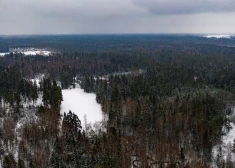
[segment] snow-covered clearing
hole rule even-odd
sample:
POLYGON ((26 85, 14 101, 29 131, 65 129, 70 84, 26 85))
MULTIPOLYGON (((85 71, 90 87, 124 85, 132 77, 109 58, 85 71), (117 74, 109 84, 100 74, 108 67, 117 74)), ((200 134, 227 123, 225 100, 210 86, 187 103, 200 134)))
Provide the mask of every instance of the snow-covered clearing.
POLYGON ((203 37, 210 38, 231 38, 231 35, 207 35, 203 37))
POLYGON ((4 55, 8 53, 0 53, 0 56, 6 56, 4 55))
POLYGON ((40 55, 48 56, 52 53, 49 51, 25 51, 27 52, 22 52, 26 55, 35 55, 39 54, 40 55))
MULTIPOLYGON (((77 83, 76 88, 62 90, 63 100, 61 106, 61 114, 68 113, 69 111, 70 110, 78 116, 81 121, 82 127, 86 129, 84 126, 86 121, 86 124, 91 124, 92 127, 96 123, 98 127, 101 123, 101 121, 105 120, 105 118, 101 109, 101 107, 96 101, 96 95, 93 93, 85 93, 83 89, 82 90, 78 84, 77 83)), ((39 85, 40 81, 42 81, 45 76, 44 74, 39 74, 34 78, 30 80, 33 82, 35 81, 38 87, 41 85, 39 85)), ((41 96, 40 94, 38 100, 34 103, 39 106, 42 102, 42 94, 41 96)))
POLYGON ((70 110, 78 116, 81 121, 83 127, 84 127, 85 121, 85 115, 86 117, 87 123, 91 123, 92 125, 96 122, 98 122, 102 121, 103 117, 101 107, 96 101, 96 95, 93 93, 85 93, 84 90, 79 87, 72 89, 62 90, 63 98, 64 101, 62 102, 61 109, 61 111, 62 115, 64 112, 68 113, 69 111, 70 110))
MULTIPOLYGON (((24 52, 20 52, 18 53, 23 53, 23 54, 28 56, 33 55, 39 55, 48 56, 53 53, 49 51, 26 51, 24 52)), ((6 56, 4 55, 9 54, 9 52, 5 53, 0 53, 0 56, 6 56)))

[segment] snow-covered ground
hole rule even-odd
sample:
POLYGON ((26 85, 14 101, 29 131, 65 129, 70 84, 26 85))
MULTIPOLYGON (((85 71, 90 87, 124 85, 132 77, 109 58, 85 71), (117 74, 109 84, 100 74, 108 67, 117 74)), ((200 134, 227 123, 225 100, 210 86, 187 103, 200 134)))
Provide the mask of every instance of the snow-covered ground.
POLYGON ((35 55, 39 54, 40 55, 48 56, 52 53, 49 51, 25 51, 27 52, 22 52, 26 55, 35 55))
MULTIPOLYGON (((33 55, 39 55, 48 56, 53 53, 49 51, 23 51, 25 52, 21 52, 19 53, 23 53, 23 54, 28 56, 33 55)), ((6 56, 4 55, 9 54, 9 52, 5 53, 0 53, 0 56, 6 56)))
POLYGON ((235 138, 235 125, 232 121, 232 123, 230 123, 231 128, 228 134, 224 136, 223 136, 222 140, 223 144, 229 145, 227 144, 230 144, 228 143, 233 144, 233 142, 235 138))
MULTIPOLYGON (((221 144, 214 146, 212 150, 213 162, 215 162, 217 158, 219 151, 221 152, 223 152, 222 153, 223 158, 225 161, 230 153, 231 161, 235 162, 235 155, 232 151, 232 147, 235 137, 235 124, 234 122, 230 122, 229 125, 230 128, 227 134, 223 136, 222 135, 221 144), (221 147, 221 151, 220 151, 220 147, 221 147)), ((230 115, 226 117, 230 120, 233 120, 235 116, 235 107, 231 110, 233 111, 231 115, 230 115)), ((212 167, 215 168, 215 163, 212 163, 212 167)), ((225 127, 223 128, 224 132, 226 132, 225 127)))
POLYGON ((231 35, 207 35, 203 37, 210 38, 231 38, 231 35))
POLYGON ((42 81, 45 76, 44 74, 38 74, 35 78, 31 79, 32 82, 36 82, 37 87, 40 87, 40 81, 42 81))
MULTIPOLYGON (((100 122, 104 119, 101 107, 96 101, 96 95, 93 93, 85 93, 83 89, 82 90, 78 84, 77 84, 76 88, 62 90, 63 100, 61 106, 61 113, 63 116, 64 112, 68 113, 69 111, 70 110, 78 116, 81 121, 83 127, 84 129, 85 119, 85 115, 87 124, 91 124, 93 126, 95 123, 100 122)), ((34 77, 36 78, 31 79, 32 82, 36 81, 37 86, 39 87, 39 82, 42 81, 45 76, 44 74, 40 74, 36 76, 34 77)), ((42 99, 41 94, 38 99, 35 103, 36 105, 40 105, 42 103, 42 99)))
POLYGON ((61 113, 63 114, 64 112, 68 113, 69 111, 70 110, 76 114, 79 118, 81 121, 83 127, 84 127, 85 121, 85 115, 86 117, 87 123, 91 123, 92 125, 96 122, 98 122, 102 121, 103 117, 101 107, 96 101, 96 95, 93 93, 85 93, 84 90, 79 87, 78 88, 63 90, 62 89, 63 99, 64 101, 62 102, 61 109, 61 113))

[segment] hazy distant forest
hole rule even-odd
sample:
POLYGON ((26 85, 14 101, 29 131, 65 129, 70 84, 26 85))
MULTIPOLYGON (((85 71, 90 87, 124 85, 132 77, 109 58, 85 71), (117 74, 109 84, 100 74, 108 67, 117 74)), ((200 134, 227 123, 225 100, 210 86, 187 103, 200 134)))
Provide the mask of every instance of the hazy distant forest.
POLYGON ((50 56, 26 56, 20 53, 10 53, 0 58, 0 160, 3 168, 44 168, 48 167, 61 168, 125 168, 138 167, 145 168, 164 167, 173 168, 178 167, 190 168, 194 167, 205 168, 213 166, 231 168, 235 167, 235 163, 232 158, 235 151, 235 143, 231 145, 225 159, 222 150, 221 138, 229 132, 232 119, 227 117, 232 114, 235 100, 235 39, 220 39, 181 35, 98 35, 82 36, 73 35, 69 36, 9 36, 0 37, 0 52, 8 52, 12 48, 42 48, 55 52, 50 56), (72 112, 65 114, 60 114, 60 106, 63 99, 61 90, 74 86, 75 81, 81 81, 81 87, 87 92, 96 94, 96 101, 102 106, 102 110, 108 117, 108 121, 99 132, 86 131, 81 125, 79 118, 72 112), (29 80, 40 73, 46 75, 39 87, 29 80), (41 94, 43 105, 38 106, 34 103, 41 94), (219 146, 215 158, 212 153, 215 145, 219 146), (61 86, 57 85, 59 80, 61 86), (32 116, 37 119, 29 118, 32 116))

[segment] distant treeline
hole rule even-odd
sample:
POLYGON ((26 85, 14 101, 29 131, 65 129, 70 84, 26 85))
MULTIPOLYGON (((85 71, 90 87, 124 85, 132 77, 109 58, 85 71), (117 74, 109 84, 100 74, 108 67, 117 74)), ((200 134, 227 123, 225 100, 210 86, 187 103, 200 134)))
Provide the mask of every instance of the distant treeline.
MULTIPOLYGON (((206 38, 198 36, 188 35, 139 35, 132 35, 48 35, 26 36, 7 36, 3 38, 0 37, 0 44, 1 40, 7 48, 27 48, 31 47, 36 48, 46 48, 54 51, 63 52, 97 52, 112 51, 116 52, 143 51, 154 51, 162 49, 187 50, 196 51, 195 45, 200 44, 207 44, 221 46, 235 46, 235 38, 228 39, 224 39, 206 38)), ((9 49, 1 49, 3 47, 0 47, 1 51, 6 51, 9 49)))
POLYGON ((6 41, 5 41, 0 38, 0 53, 9 52, 9 46, 6 41))

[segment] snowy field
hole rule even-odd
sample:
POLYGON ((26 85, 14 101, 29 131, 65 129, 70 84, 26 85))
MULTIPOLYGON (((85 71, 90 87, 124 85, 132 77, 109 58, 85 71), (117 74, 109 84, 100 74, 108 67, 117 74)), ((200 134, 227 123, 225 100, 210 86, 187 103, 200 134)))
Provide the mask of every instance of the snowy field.
POLYGON ((210 38, 231 38, 231 35, 207 35, 203 37, 210 38))
POLYGON ((83 89, 79 88, 76 88, 72 89, 62 90, 63 97, 64 101, 62 102, 61 109, 61 113, 63 114, 64 112, 68 113, 69 111, 70 110, 76 114, 79 118, 81 121, 83 127, 85 123, 85 121, 84 117, 86 116, 87 123, 91 123, 92 125, 96 122, 98 122, 102 121, 103 117, 101 107, 96 101, 96 95, 92 93, 85 93, 83 89))
MULTIPOLYGON (((85 118, 84 118, 86 115, 86 120, 87 124, 91 124, 92 127, 96 122, 100 122, 104 119, 103 116, 102 112, 101 107, 96 101, 96 95, 93 93, 85 93, 83 89, 82 90, 78 84, 75 88, 62 90, 63 100, 61 106, 61 113, 63 116, 64 112, 68 113, 69 111, 70 110, 78 116, 81 121, 83 128, 85 123, 85 118)), ((39 88, 39 82, 43 80, 44 74, 38 74, 35 78, 31 79, 32 82, 36 81, 36 83, 39 88)), ((42 103, 42 99, 40 96, 36 103, 38 105, 42 103)))
MULTIPOLYGON (((28 56, 33 55, 41 55, 48 56, 53 52, 47 51, 27 51, 23 52, 20 53, 24 53, 23 54, 28 56)), ((6 56, 4 55, 9 54, 9 52, 5 53, 0 53, 0 56, 6 56)))
POLYGON ((49 51, 25 51, 27 52, 22 52, 26 55, 35 55, 39 54, 40 55, 48 56, 52 53, 49 51))

